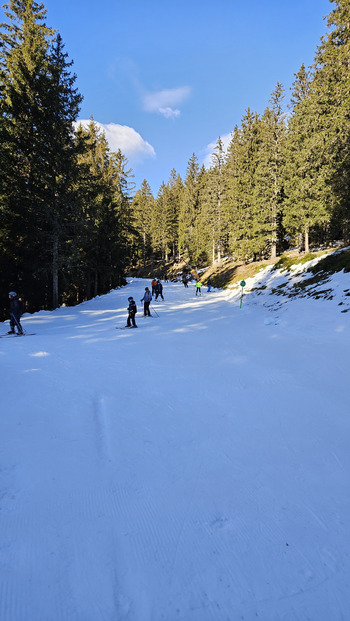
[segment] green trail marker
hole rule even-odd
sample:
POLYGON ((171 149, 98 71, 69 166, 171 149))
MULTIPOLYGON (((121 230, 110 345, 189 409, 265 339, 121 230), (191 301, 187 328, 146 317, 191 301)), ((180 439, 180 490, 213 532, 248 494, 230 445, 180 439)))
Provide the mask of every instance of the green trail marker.
POLYGON ((243 279, 240 283, 240 285, 242 288, 241 293, 240 304, 240 308, 242 307, 242 303, 244 291, 244 287, 246 286, 246 283, 243 279))

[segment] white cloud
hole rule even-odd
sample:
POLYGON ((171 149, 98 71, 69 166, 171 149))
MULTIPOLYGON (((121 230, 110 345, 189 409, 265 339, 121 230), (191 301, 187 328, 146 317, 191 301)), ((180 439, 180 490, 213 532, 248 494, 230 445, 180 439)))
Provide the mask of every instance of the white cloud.
MULTIPOLYGON (((204 150, 204 157, 203 162, 205 166, 207 169, 211 167, 213 163, 212 155, 213 155, 217 143, 217 139, 216 141, 209 144, 207 146, 204 150)), ((232 131, 231 133, 221 136, 220 137, 223 144, 223 147, 225 153, 232 139, 232 131)))
POLYGON ((152 93, 147 93, 143 95, 143 104, 145 111, 152 113, 157 113, 162 115, 166 118, 175 118, 179 116, 181 112, 176 106, 177 106, 187 99, 190 95, 191 91, 190 87, 185 86, 183 87, 163 90, 152 93))
MULTIPOLYGON (((110 148, 114 152, 120 150, 128 159, 132 159, 134 161, 140 161, 147 157, 155 157, 155 151, 152 145, 143 139, 140 134, 130 127, 113 123, 105 124, 95 121, 93 122, 104 132, 110 148)), ((76 128, 79 124, 86 128, 91 121, 89 120, 81 120, 74 124, 76 128)))

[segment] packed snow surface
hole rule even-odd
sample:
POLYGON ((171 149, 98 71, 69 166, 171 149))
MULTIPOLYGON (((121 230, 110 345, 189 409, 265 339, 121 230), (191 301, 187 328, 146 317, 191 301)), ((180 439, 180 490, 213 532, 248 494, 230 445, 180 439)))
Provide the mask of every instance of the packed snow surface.
MULTIPOLYGON (((338 303, 349 285, 349 275, 341 273, 331 279, 338 298, 327 300, 279 298, 266 290, 246 292, 240 308, 240 289, 203 291, 196 298, 194 284, 164 283, 164 301, 153 302, 152 318, 143 318, 140 300, 148 281, 134 278, 127 286, 75 307, 23 316, 23 324, 30 336, 1 338, 2 382, 0 439, 0 621, 338 621, 350 619, 350 478, 349 333, 350 312, 338 303), (118 330, 125 325, 127 298, 132 294, 138 304, 137 329, 118 330)), ((3 335, 9 324, 1 325, 3 335)))

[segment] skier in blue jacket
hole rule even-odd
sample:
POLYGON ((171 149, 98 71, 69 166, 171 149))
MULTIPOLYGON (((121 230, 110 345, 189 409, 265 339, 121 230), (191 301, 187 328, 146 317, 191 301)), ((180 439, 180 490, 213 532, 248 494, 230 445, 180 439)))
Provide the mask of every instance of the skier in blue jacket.
POLYGON ((152 294, 147 286, 145 289, 145 292, 143 298, 142 297, 141 302, 144 302, 144 316, 151 316, 150 309, 150 303, 152 300, 152 294))

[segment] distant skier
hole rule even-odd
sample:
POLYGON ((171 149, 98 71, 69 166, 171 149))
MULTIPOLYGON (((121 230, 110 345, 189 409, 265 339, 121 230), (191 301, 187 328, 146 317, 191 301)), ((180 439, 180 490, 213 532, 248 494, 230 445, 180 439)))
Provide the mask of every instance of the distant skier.
POLYGON ((152 300, 152 295, 148 287, 147 288, 146 286, 145 291, 143 298, 142 297, 141 302, 144 302, 144 316, 151 316, 150 309, 150 303, 152 300))
POLYGON ((131 295, 128 299, 129 305, 127 310, 129 312, 127 320, 127 325, 124 327, 128 327, 130 328, 132 327, 137 328, 137 326, 135 320, 135 316, 137 312, 137 307, 135 302, 132 296, 131 295), (131 323, 133 324, 131 327, 131 323))
POLYGON ((211 291, 212 283, 211 277, 209 277, 207 283, 208 288, 207 291, 209 292, 211 291))
POLYGON ((157 280, 154 278, 152 281, 151 285, 152 287, 152 296, 155 295, 155 289, 157 285, 157 280))
POLYGON ((202 284, 200 280, 199 279, 196 283, 196 297, 197 295, 201 296, 201 288, 202 284))
POLYGON ((17 329, 17 334, 23 335, 23 330, 20 321, 21 316, 23 313, 23 308, 22 303, 17 296, 16 292, 12 291, 9 294, 10 306, 9 310, 10 316, 10 330, 7 334, 15 334, 15 326, 17 329))
POLYGON ((164 302, 163 291, 163 287, 162 283, 158 279, 155 289, 155 298, 157 301, 159 294, 161 298, 164 302))
POLYGON ((188 280, 186 275, 184 274, 182 277, 182 281, 184 285, 185 288, 188 288, 188 280))

